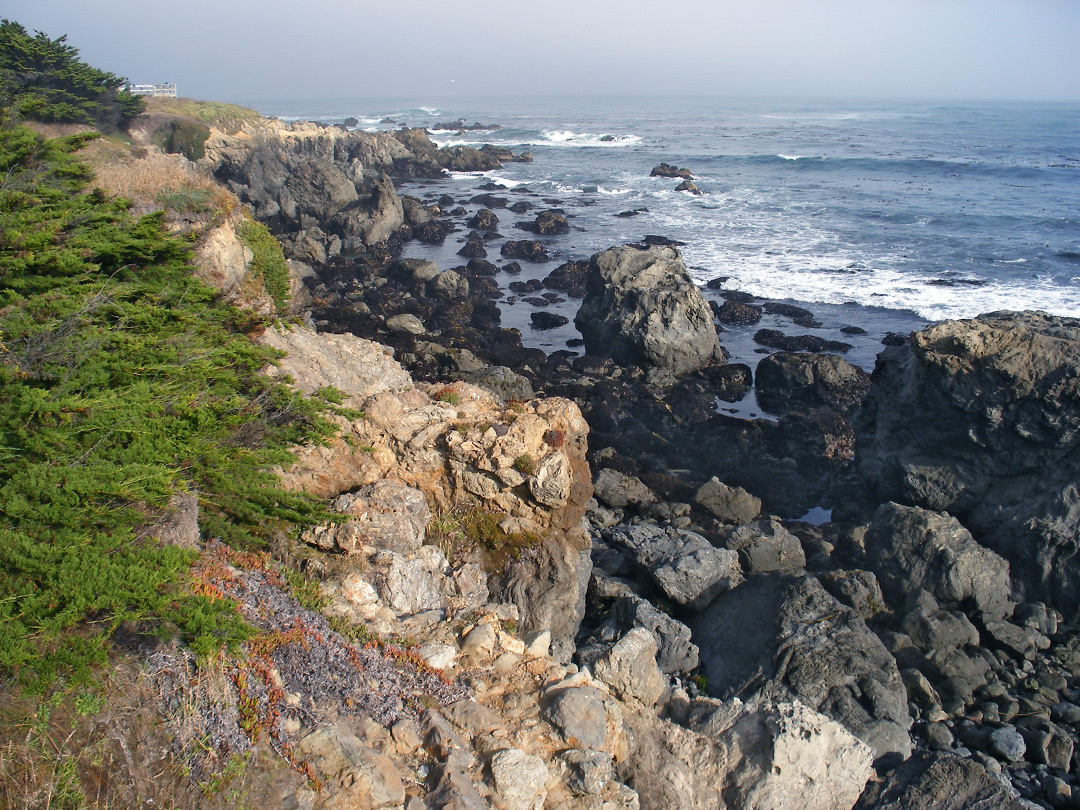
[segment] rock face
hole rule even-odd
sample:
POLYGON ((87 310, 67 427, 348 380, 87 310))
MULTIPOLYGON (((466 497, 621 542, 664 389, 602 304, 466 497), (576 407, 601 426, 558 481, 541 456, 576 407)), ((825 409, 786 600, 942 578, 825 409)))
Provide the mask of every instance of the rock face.
POLYGON ((1080 320, 1033 313, 1000 312, 971 320, 940 323, 912 335, 910 341, 881 353, 873 376, 874 386, 857 422, 859 468, 881 498, 954 514, 981 543, 1010 561, 1014 587, 1022 598, 1046 598, 1070 617, 1080 614, 1080 579, 1077 575, 1080 530, 1080 320))
POLYGON ((587 352, 607 356, 620 363, 639 365, 677 376, 697 370, 722 357, 710 309, 689 276, 678 251, 669 247, 643 247, 628 245, 597 253, 591 258, 587 278, 587 292, 574 322, 584 337, 587 352))
POLYGON ((978 810, 982 808, 1000 810, 1018 810, 1032 805, 1018 801, 1008 786, 994 777, 982 766, 975 761, 948 754, 919 754, 905 763, 885 781, 869 788, 856 807, 861 810, 978 810))
POLYGON ((1000 619, 1012 610, 1009 601, 1011 588, 1008 563, 998 555, 975 542, 969 533, 955 518, 923 509, 888 503, 878 509, 865 539, 868 563, 877 573, 883 588, 891 603, 902 606, 906 596, 920 588, 927 590, 938 600, 957 603, 969 601, 977 609, 991 618, 1000 619))
POLYGON ((762 359, 758 364, 755 383, 762 406, 775 411, 783 411, 794 405, 825 407, 846 411, 858 405, 870 390, 870 376, 838 355, 778 352, 762 359))
POLYGON ((850 808, 858 799, 872 772, 873 752, 840 725, 796 702, 779 704, 743 715, 719 737, 733 766, 721 791, 727 807, 761 810, 788 807, 811 808, 850 808))
POLYGON ((796 699, 840 723, 873 749, 876 758, 893 752, 907 758, 911 750, 908 734, 907 694, 894 659, 855 613, 828 594, 815 577, 760 574, 721 596, 693 622, 694 641, 698 644, 710 694, 725 699, 733 697, 777 702, 796 699))

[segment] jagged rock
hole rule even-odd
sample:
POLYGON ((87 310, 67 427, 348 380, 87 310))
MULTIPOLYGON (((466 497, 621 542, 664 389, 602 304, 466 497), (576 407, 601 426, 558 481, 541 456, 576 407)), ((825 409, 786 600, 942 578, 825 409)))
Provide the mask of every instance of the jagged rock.
POLYGON ((404 195, 401 197, 404 216, 406 222, 410 227, 417 228, 421 228, 433 221, 433 217, 432 212, 417 199, 413 197, 404 195))
POLYGON ((586 280, 588 265, 588 261, 570 261, 559 266, 545 277, 542 282, 543 286, 549 289, 562 291, 572 298, 583 298, 586 292, 586 280))
POLYGON ((541 810, 547 796, 548 767, 539 757, 528 754, 521 750, 512 748, 497 752, 491 759, 490 766, 495 787, 505 804, 507 810, 541 810))
POLYGON ((534 312, 529 315, 533 329, 544 330, 556 328, 566 325, 569 321, 568 317, 554 313, 544 312, 534 312))
POLYGON ((929 609, 922 605, 904 616, 901 626, 902 631, 920 648, 930 651, 950 650, 967 645, 979 646, 979 633, 963 613, 929 609))
POLYGON ((663 673, 690 672, 697 668, 699 662, 698 649, 691 639, 691 632, 687 626, 659 610, 647 601, 634 595, 618 599, 612 610, 612 618, 620 636, 636 627, 643 628, 652 632, 657 641, 658 648, 656 657, 658 666, 663 673))
POLYGON ((606 746, 607 728, 603 697, 599 690, 591 686, 577 686, 557 690, 553 693, 545 696, 546 705, 544 709, 544 717, 561 732, 568 745, 578 748, 603 750, 606 746))
POLYGON ((989 749, 992 754, 1008 762, 1015 762, 1023 759, 1026 751, 1026 745, 1020 732, 1013 726, 1006 725, 989 732, 989 749))
POLYGON ((509 240, 501 246, 501 255, 510 259, 520 259, 524 261, 541 263, 549 261, 550 257, 542 243, 535 240, 523 240, 517 241, 509 240))
POLYGON ((637 700, 647 706, 653 706, 665 690, 665 680, 656 663, 657 642, 652 633, 642 627, 631 630, 600 657, 594 665, 595 675, 625 699, 637 700))
POLYGON ((401 805, 406 797, 400 774, 392 760, 364 745, 357 737, 337 724, 318 729, 304 737, 299 744, 300 749, 317 767, 324 776, 342 788, 351 802, 359 806, 374 808, 401 805))
POLYGON ((723 360, 710 309, 689 276, 678 251, 669 247, 642 247, 629 245, 597 253, 590 259, 586 295, 575 318, 575 324, 582 333, 587 352, 609 357, 619 363, 639 365, 677 376, 697 370, 714 361, 723 360))
POLYGON ((867 563, 878 575, 887 598, 895 604, 902 604, 906 595, 920 588, 926 589, 940 600, 957 603, 969 601, 991 618, 1002 618, 1011 608, 1009 601, 1011 586, 1008 563, 992 551, 978 544, 967 530, 953 517, 919 508, 889 503, 879 508, 865 537, 867 563))
POLYGON ((1044 719, 1032 718, 1018 728, 1025 745, 1024 759, 1034 763, 1046 765, 1059 771, 1070 772, 1075 744, 1066 730, 1044 719))
POLYGON ((797 807, 803 810, 830 810, 853 807, 874 770, 872 750, 839 724, 795 701, 745 713, 716 739, 727 754, 728 772, 720 789, 726 807, 750 810, 772 810, 776 808, 797 807))
POLYGON ((561 754, 560 758, 569 766, 568 786, 574 793, 594 796, 601 793, 604 788, 614 777, 614 770, 612 766, 611 755, 604 751, 572 749, 561 754))
POLYGON ((404 212, 401 200, 398 196, 390 178, 384 175, 374 185, 369 198, 341 211, 329 220, 346 237, 359 237, 365 245, 372 246, 384 242, 394 233, 404 225, 404 212))
POLYGON ((970 320, 939 323, 911 336, 910 341, 881 353, 874 376, 874 387, 857 422, 860 469, 882 497, 954 514, 978 540, 1010 561, 1014 587, 1021 596, 1045 598, 1071 618, 1080 611, 1080 579, 1076 570, 1080 531, 1080 454, 1080 320, 1035 313, 996 312, 970 320))
POLYGON ((779 521, 773 518, 769 518, 738 527, 727 535, 726 546, 738 552, 741 566, 748 575, 768 571, 783 571, 791 573, 797 572, 806 566, 806 559, 800 541, 783 527, 779 521))
POLYGON ((594 482, 594 497, 608 506, 614 508, 624 508, 631 504, 641 505, 656 502, 656 495, 647 486, 634 476, 630 476, 609 468, 603 468, 596 475, 594 482))
POLYGON ((422 546, 412 558, 391 552, 386 552, 390 557, 390 563, 384 575, 377 580, 376 588, 381 599, 399 615, 409 615, 444 608, 446 599, 443 589, 448 563, 442 551, 433 546, 422 546))
POLYGON ((873 572, 861 570, 838 570, 819 573, 818 577, 822 584, 833 596, 856 612, 864 621, 868 621, 886 609, 885 601, 877 578, 873 572))
POLYGON ((420 718, 420 732, 424 749, 439 762, 444 762, 450 769, 468 771, 476 761, 467 742, 457 733, 446 719, 437 711, 430 709, 423 712, 420 718))
POLYGON ((406 333, 418 336, 426 334, 426 329, 422 321, 416 316, 410 313, 405 313, 392 316, 386 319, 386 324, 387 328, 394 332, 406 333))
POLYGON ((428 286, 429 294, 434 297, 446 299, 453 298, 463 298, 469 296, 469 282, 454 270, 446 270, 434 278, 428 286))
POLYGON ((357 491, 339 496, 333 503, 334 511, 351 516, 347 521, 320 525, 305 531, 302 537, 304 541, 325 549, 354 553, 365 547, 403 552, 416 551, 422 546, 431 514, 425 495, 418 490, 393 480, 382 480, 357 491))
POLYGON ((438 810, 490 810, 490 806, 477 792, 472 780, 463 774, 460 769, 447 765, 439 765, 433 773, 435 788, 426 795, 424 806, 438 810))
POLYGON ((469 382, 486 388, 504 402, 509 400, 526 401, 532 399, 535 395, 529 379, 504 366, 490 366, 471 373, 467 378, 469 382))
POLYGON ((443 707, 443 712, 446 718, 473 737, 483 734, 490 734, 505 728, 505 722, 502 716, 486 706, 473 700, 466 699, 453 702, 443 707))
POLYGON ((665 163, 661 163, 652 169, 649 175, 655 177, 674 178, 693 179, 693 176, 688 168, 679 168, 673 165, 665 163))
POLYGON ((706 509, 722 522, 739 525, 751 522, 761 513, 761 500, 739 487, 729 487, 715 476, 699 488, 694 498, 695 502, 706 509))
POLYGON ((680 192, 687 192, 699 196, 703 194, 697 185, 691 180, 685 180, 675 187, 675 191, 680 192))
POLYGON ((762 359, 757 366, 755 383, 762 406, 775 411, 782 411, 799 406, 824 407, 845 411, 855 408, 870 390, 870 376, 838 355, 777 352, 762 359))
POLYGON ((538 234, 545 235, 552 235, 565 234, 569 232, 569 225, 566 217, 563 213, 553 210, 545 210, 538 213, 533 223, 522 223, 518 226, 538 234))
POLYGON ((467 236, 465 243, 462 248, 458 250, 458 255, 471 259, 483 259, 487 257, 487 252, 482 235, 474 231, 467 236))
POLYGON ((467 222, 468 227, 478 231, 492 231, 497 228, 499 220, 496 214, 488 208, 482 208, 471 218, 467 222))
POLYGON ((277 327, 264 331, 257 341, 286 353, 285 357, 266 370, 271 375, 289 375, 299 390, 309 395, 327 386, 332 386, 344 394, 348 406, 357 406, 363 400, 382 392, 413 387, 412 377, 395 361, 387 348, 377 343, 347 334, 318 333, 298 327, 288 328, 277 327))
POLYGON ((744 326, 753 325, 760 321, 762 314, 761 306, 731 300, 727 300, 721 305, 714 307, 714 312, 721 324, 744 326))
POLYGON ((1015 793, 1007 783, 994 777, 978 762, 947 753, 933 754, 920 752, 898 768, 882 783, 872 783, 856 806, 856 810, 985 810, 1021 810, 1025 807, 1015 798, 1015 793))
POLYGON ((997 621, 989 620, 984 622, 985 634, 985 643, 991 647, 1003 649, 1019 658, 1033 660, 1040 649, 1046 649, 1051 645, 1048 639, 1033 628, 1024 627, 1002 620, 997 621))
POLYGON ((635 561, 656 583, 668 597, 681 604, 700 609, 707 605, 717 594, 738 584, 742 579, 737 552, 716 548, 698 534, 670 527, 662 528, 653 524, 642 523, 637 525, 616 527, 604 531, 603 535, 606 540, 631 555, 635 561))
POLYGON ((787 352, 846 352, 852 348, 851 344, 839 341, 826 340, 815 335, 805 335, 791 336, 774 329, 760 329, 753 337, 754 341, 761 345, 787 352))
POLYGON ((710 694, 717 697, 778 701, 797 699, 837 721, 874 749, 876 758, 895 752, 906 758, 910 753, 906 691, 892 656, 853 611, 838 602, 810 575, 797 577, 773 573, 757 575, 729 592, 721 594, 692 624, 710 694))

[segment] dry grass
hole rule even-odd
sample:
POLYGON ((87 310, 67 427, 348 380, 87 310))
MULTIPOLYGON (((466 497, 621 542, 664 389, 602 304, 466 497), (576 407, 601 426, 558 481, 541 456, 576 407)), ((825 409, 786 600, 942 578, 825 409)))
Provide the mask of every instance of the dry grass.
POLYGON ((163 191, 202 190, 213 193, 226 193, 211 177, 181 155, 166 154, 155 149, 148 149, 143 157, 128 156, 106 161, 96 166, 96 185, 112 195, 124 197, 133 200, 152 200, 163 191))

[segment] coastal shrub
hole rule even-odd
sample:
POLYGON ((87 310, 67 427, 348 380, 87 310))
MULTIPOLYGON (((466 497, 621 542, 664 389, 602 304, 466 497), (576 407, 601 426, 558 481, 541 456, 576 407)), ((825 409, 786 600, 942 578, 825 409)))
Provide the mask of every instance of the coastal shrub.
POLYGON ((21 118, 50 123, 69 123, 93 125, 105 131, 112 131, 121 128, 144 109, 144 100, 127 92, 125 79, 89 66, 78 58, 78 50, 66 44, 66 36, 52 39, 40 31, 31 36, 20 23, 0 19, 0 103, 21 118))
POLYGON ((241 332, 246 318, 193 276, 187 244, 164 231, 162 213, 132 218, 124 202, 87 189, 92 174, 74 155, 90 136, 45 139, 22 126, 0 126, 0 309, 0 607, 0 671, 42 689, 61 675, 84 681, 107 657, 110 636, 122 625, 140 633, 177 633, 200 652, 245 638, 245 626, 228 601, 193 591, 187 573, 196 553, 156 542, 153 529, 176 492, 197 492, 201 531, 240 547, 258 547, 278 525, 329 519, 324 508, 308 496, 283 490, 272 468, 289 463, 294 443, 321 439, 333 429, 322 415, 326 404, 303 396, 259 372, 280 355, 250 342, 241 332))
POLYGON ((151 139, 168 153, 181 155, 193 162, 205 157, 205 144, 210 135, 210 128, 201 122, 179 119, 162 126, 151 139))
POLYGON ((274 302, 278 312, 283 313, 287 309, 290 299, 289 271, 280 244, 263 224, 246 217, 237 228, 237 233, 240 238, 253 252, 252 271, 262 279, 266 291, 274 302))

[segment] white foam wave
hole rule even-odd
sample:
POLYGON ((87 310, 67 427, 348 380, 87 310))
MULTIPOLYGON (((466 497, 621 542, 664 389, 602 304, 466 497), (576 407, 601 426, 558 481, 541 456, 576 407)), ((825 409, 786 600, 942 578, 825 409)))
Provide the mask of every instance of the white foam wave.
POLYGON ((796 161, 803 157, 798 155, 791 155, 779 154, 776 156, 785 160, 796 161))
POLYGON ((418 109, 432 116, 437 116, 442 114, 442 112, 439 108, 422 106, 418 108, 418 109))

